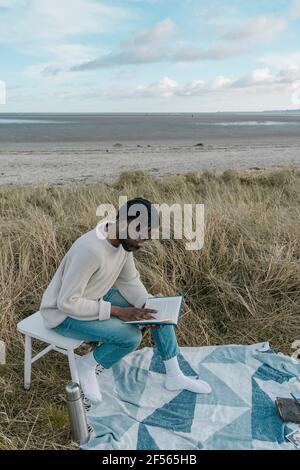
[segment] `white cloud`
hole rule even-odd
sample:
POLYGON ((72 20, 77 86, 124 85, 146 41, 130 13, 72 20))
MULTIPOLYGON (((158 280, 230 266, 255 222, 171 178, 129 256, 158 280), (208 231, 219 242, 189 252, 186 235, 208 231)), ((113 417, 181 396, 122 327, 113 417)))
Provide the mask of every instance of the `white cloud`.
POLYGON ((40 50, 48 55, 50 54, 54 56, 54 60, 28 66, 24 71, 24 75, 36 79, 44 79, 59 82, 63 82, 71 76, 70 67, 79 61, 89 60, 94 55, 94 49, 78 44, 70 44, 64 43, 56 46, 49 46, 40 50))
POLYGON ((44 50, 52 54, 57 58, 65 63, 73 63, 80 60, 87 60, 95 54, 95 50, 91 47, 85 46, 81 44, 71 43, 61 43, 58 45, 53 46, 51 45, 46 47, 44 50))
POLYGON ((224 88, 228 86, 232 83, 232 80, 229 79, 223 76, 219 76, 215 79, 213 80, 211 85, 212 89, 217 90, 224 88))
POLYGON ((127 8, 113 6, 97 0, 0 0, 0 5, 7 8, 0 8, 0 20, 1 24, 0 35, 0 42, 13 44, 18 50, 30 55, 44 58, 41 63, 26 67, 24 74, 29 77, 57 81, 62 81, 69 77, 69 70, 74 64, 91 60, 97 54, 93 48, 73 42, 74 38, 78 41, 78 36, 97 34, 113 30, 122 22, 134 17, 135 13, 127 8))
POLYGON ((108 53, 88 61, 83 61, 71 69, 76 71, 93 70, 103 68, 108 68, 120 65, 136 65, 163 62, 163 60, 174 61, 175 57, 169 48, 165 48, 157 47, 164 41, 171 38, 176 32, 176 24, 168 17, 161 21, 155 24, 150 28, 139 29, 133 32, 126 41, 122 43, 120 48, 114 52, 108 53))
POLYGON ((176 34, 177 29, 175 23, 168 17, 162 21, 157 23, 151 28, 147 28, 139 29, 132 34, 124 44, 125 47, 132 47, 144 45, 150 45, 164 41, 172 37, 176 34))
POLYGON ((280 83, 284 83, 288 84, 300 79, 300 66, 291 66, 285 69, 282 69, 278 72, 276 77, 278 82, 280 83))
POLYGON ((271 74, 271 73, 270 69, 266 68, 261 68, 263 69, 257 69, 255 70, 250 74, 237 80, 233 83, 233 87, 239 88, 252 86, 259 85, 264 85, 272 83, 274 81, 274 77, 271 74))
POLYGON ((232 82, 233 81, 222 76, 220 76, 211 81, 197 80, 193 80, 185 84, 181 84, 175 80, 168 77, 165 77, 158 81, 145 85, 140 85, 134 88, 124 89, 118 86, 109 89, 103 92, 103 96, 108 99, 153 98, 170 98, 176 96, 184 97, 199 96, 206 93, 217 92, 229 87, 232 82))
POLYGON ((19 2, 19 0, 0 0, 0 7, 6 8, 10 8, 17 5, 19 2))
POLYGON ((122 70, 117 73, 111 77, 111 80, 120 82, 121 81, 126 81, 133 80, 137 75, 137 71, 133 69, 134 70, 122 70))
POLYGON ((203 80, 192 80, 191 82, 181 86, 180 90, 178 90, 180 95, 183 96, 196 96, 200 94, 202 94, 205 89, 207 83, 203 80))
POLYGON ((247 50, 245 46, 240 47, 240 44, 224 45, 220 45, 204 50, 192 44, 188 44, 171 46, 166 47, 149 47, 143 46, 121 49, 116 52, 112 52, 99 57, 96 59, 78 64, 71 69, 74 71, 80 71, 101 69, 127 65, 139 65, 165 62, 167 63, 190 62, 196 62, 202 60, 221 60, 225 58, 232 57, 239 55, 247 50))
POLYGON ((254 19, 241 26, 239 26, 230 30, 221 37, 221 39, 237 41, 253 41, 257 42, 264 41, 269 41, 279 34, 286 30, 288 23, 287 19, 274 17, 270 15, 265 15, 254 19))
POLYGON ((287 10, 286 15, 287 18, 291 20, 298 18, 300 15, 300 0, 295 0, 290 6, 287 10))
POLYGON ((104 97, 108 99, 118 99, 143 97, 146 98, 157 97, 155 98, 161 97, 168 98, 174 95, 176 90, 180 85, 174 80, 168 77, 165 77, 160 80, 156 82, 151 83, 147 85, 140 85, 134 88, 123 89, 119 86, 113 87, 102 92, 104 97))
POLYGON ((300 14, 300 0, 296 0, 286 9, 276 13, 262 15, 247 21, 241 24, 238 24, 226 27, 226 31, 220 35, 220 39, 231 41, 260 42, 270 41, 288 29, 290 22, 291 22, 299 18, 300 14))
POLYGON ((291 68, 300 66, 300 51, 297 52, 281 54, 270 54, 262 56, 259 60, 262 63, 272 67, 276 69, 281 68, 291 68))
POLYGON ((233 82, 231 86, 234 88, 255 87, 266 86, 270 86, 270 90, 272 86, 285 85, 292 85, 295 81, 300 79, 300 67, 295 66, 282 69, 272 73, 269 68, 257 69, 252 72, 252 73, 233 82))
MULTIPOLYGON (((275 109, 287 107, 291 105, 295 106, 295 100, 299 98, 300 69, 283 69, 274 71, 266 67, 254 70, 246 76, 235 79, 229 78, 222 75, 214 77, 210 80, 204 80, 200 78, 185 82, 181 82, 169 76, 165 76, 159 80, 148 83, 143 83, 136 86, 130 86, 130 81, 120 79, 117 83, 111 81, 110 86, 93 82, 87 83, 71 81, 49 88, 49 94, 43 98, 55 102, 65 103, 66 109, 78 110, 77 103, 81 104, 81 109, 92 109, 97 110, 101 102, 102 109, 119 111, 121 109, 135 109, 146 110, 149 103, 152 107, 155 102, 160 110, 172 109, 191 110, 196 103, 202 107, 206 103, 207 110, 242 110, 275 109)), ((40 94, 36 93, 32 98, 37 102, 40 94)), ((26 96, 21 98, 22 102, 26 101, 26 96)), ((17 96, 12 96, 14 102, 17 96)))
POLYGON ((163 79, 156 83, 151 84, 147 86, 140 86, 136 88, 136 92, 144 96, 158 96, 167 98, 174 95, 179 86, 177 82, 167 77, 164 77, 163 79))
POLYGON ((254 42, 268 42, 287 29, 290 21, 300 15, 300 0, 296 0, 289 8, 278 13, 259 16, 241 25, 225 26, 225 31, 219 35, 217 41, 208 48, 202 48, 194 43, 179 43, 160 46, 166 39, 170 39, 178 30, 173 20, 167 18, 150 28, 139 29, 129 36, 128 40, 122 43, 119 49, 99 56, 91 60, 80 63, 71 69, 77 71, 93 70, 128 65, 142 65, 156 63, 173 63, 196 62, 206 60, 222 60, 226 58, 234 57, 250 51, 250 45, 254 42))
POLYGON ((158 81, 132 88, 123 89, 119 85, 102 91, 102 96, 107 99, 113 99, 164 98, 168 99, 172 97, 189 97, 204 96, 208 94, 213 94, 216 96, 226 93, 227 95, 236 91, 245 89, 254 90, 257 92, 262 91, 267 94, 271 94, 280 91, 293 92, 295 85, 300 81, 300 67, 291 69, 284 69, 273 72, 268 68, 255 69, 248 75, 235 80, 222 76, 218 76, 211 80, 195 79, 189 82, 182 84, 175 80, 169 77, 165 77, 158 81))
POLYGON ((9 8, 0 11, 1 30, 0 31, 0 42, 23 43, 32 43, 36 40, 41 41, 57 40, 81 34, 92 34, 104 32, 112 30, 116 23, 123 21, 129 17, 129 13, 127 9, 113 6, 105 4, 96 0, 15 0, 9 8))

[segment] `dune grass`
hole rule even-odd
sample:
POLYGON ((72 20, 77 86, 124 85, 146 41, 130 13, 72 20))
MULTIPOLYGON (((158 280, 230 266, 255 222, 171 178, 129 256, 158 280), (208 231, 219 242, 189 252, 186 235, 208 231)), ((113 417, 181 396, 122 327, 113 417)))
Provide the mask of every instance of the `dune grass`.
MULTIPOLYGON (((185 251, 185 241, 148 241, 143 250, 136 254, 136 262, 144 282, 150 292, 169 294, 180 291, 184 292, 186 303, 177 336, 181 346, 195 346, 231 343, 247 344, 262 341, 269 341, 275 350, 290 354, 291 341, 300 338, 300 274, 299 270, 300 252, 300 173, 297 169, 289 168, 274 172, 250 172, 241 174, 231 170, 223 173, 203 172, 154 179, 140 172, 123 173, 113 184, 98 183, 89 185, 37 186, 16 186, 0 187, 0 338, 7 343, 7 365, 0 367, 0 449, 71 449, 68 419, 64 395, 64 386, 69 379, 67 360, 61 355, 52 352, 33 366, 32 388, 25 392, 22 388, 23 354, 23 338, 16 331, 16 323, 38 309, 42 294, 65 253, 76 238, 97 224, 96 209, 100 203, 109 202, 117 206, 119 195, 146 197, 157 203, 205 203, 205 242, 202 251, 185 251)), ((151 339, 148 331, 140 347, 151 345, 151 339)))

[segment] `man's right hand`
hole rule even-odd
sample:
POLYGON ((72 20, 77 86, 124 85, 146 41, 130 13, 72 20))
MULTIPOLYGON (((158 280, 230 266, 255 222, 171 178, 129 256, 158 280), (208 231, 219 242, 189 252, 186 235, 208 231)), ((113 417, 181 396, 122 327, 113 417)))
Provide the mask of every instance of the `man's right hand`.
POLYGON ((123 307, 125 308, 119 307, 111 306, 111 315, 119 318, 123 321, 131 321, 148 320, 155 319, 154 313, 157 313, 157 310, 151 309, 142 308, 128 307, 123 307))

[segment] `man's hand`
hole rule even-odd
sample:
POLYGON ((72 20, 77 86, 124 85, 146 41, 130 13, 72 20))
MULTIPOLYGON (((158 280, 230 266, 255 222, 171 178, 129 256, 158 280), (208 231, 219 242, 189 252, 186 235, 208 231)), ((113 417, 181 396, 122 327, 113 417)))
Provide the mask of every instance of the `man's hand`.
MULTIPOLYGON (((132 321, 145 320, 156 319, 150 314, 157 313, 157 310, 152 309, 148 309, 142 308, 128 307, 124 308, 111 306, 111 315, 116 316, 123 321, 132 321)), ((160 325, 154 324, 143 324, 139 325, 139 329, 148 328, 160 328, 160 325)), ((156 297, 163 296, 160 292, 156 297)))
MULTIPOLYGON (((141 329, 146 328, 144 329, 149 328, 158 328, 156 329, 160 328, 160 325, 158 324, 149 324, 145 325, 140 325, 139 328, 141 329)), ((163 296, 164 295, 160 293, 155 296, 158 297, 163 296)))
POLYGON ((111 315, 116 316, 122 320, 123 321, 131 321, 148 320, 155 319, 155 315, 154 317, 153 314, 157 313, 157 310, 151 309, 131 307, 124 307, 126 308, 112 306, 111 309, 111 315))

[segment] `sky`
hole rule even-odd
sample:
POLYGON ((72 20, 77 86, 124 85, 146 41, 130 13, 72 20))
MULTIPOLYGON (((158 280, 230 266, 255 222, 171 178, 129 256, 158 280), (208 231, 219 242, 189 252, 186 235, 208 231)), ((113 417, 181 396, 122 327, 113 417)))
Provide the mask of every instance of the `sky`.
POLYGON ((209 0, 108 0, 0 0, 0 112, 205 112, 256 111, 300 108, 300 0, 209 0))

